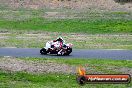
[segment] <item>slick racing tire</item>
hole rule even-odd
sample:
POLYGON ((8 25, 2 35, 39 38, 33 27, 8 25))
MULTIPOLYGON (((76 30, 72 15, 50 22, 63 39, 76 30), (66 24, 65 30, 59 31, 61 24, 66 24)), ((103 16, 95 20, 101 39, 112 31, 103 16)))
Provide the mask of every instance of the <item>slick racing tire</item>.
POLYGON ((43 48, 40 50, 40 54, 45 55, 47 54, 47 52, 45 48, 43 48))
POLYGON ((67 52, 63 55, 68 55, 72 52, 72 48, 69 48, 65 51, 67 52))

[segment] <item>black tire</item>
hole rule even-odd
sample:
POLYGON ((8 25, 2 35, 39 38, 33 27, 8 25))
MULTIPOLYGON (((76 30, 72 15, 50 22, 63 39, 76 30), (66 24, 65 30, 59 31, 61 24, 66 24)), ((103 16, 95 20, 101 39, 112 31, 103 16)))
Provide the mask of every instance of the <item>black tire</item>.
POLYGON ((65 51, 67 52, 63 55, 68 55, 72 52, 72 48, 69 48, 65 51))
POLYGON ((45 55, 47 54, 47 52, 45 48, 43 48, 40 50, 40 54, 45 55))

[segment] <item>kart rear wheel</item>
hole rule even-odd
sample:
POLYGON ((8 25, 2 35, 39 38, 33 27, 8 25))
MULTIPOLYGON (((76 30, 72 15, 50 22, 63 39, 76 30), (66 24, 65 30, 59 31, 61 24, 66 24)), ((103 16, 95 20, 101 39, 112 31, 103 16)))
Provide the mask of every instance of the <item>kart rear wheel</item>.
POLYGON ((47 52, 45 48, 43 48, 40 50, 40 54, 45 55, 47 54, 47 52))

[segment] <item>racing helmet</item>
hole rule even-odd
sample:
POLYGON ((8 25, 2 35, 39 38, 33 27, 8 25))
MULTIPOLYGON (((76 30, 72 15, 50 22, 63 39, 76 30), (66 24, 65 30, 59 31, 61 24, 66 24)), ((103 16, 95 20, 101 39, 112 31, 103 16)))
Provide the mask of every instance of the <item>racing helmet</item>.
POLYGON ((55 40, 63 42, 63 38, 60 36, 55 40))

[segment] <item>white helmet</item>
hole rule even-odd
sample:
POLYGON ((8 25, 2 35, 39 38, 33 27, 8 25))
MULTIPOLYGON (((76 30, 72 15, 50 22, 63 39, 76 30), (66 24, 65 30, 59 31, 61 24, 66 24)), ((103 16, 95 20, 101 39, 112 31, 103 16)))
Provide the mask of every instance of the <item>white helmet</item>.
POLYGON ((55 40, 62 41, 63 43, 63 38, 60 36, 55 40))

